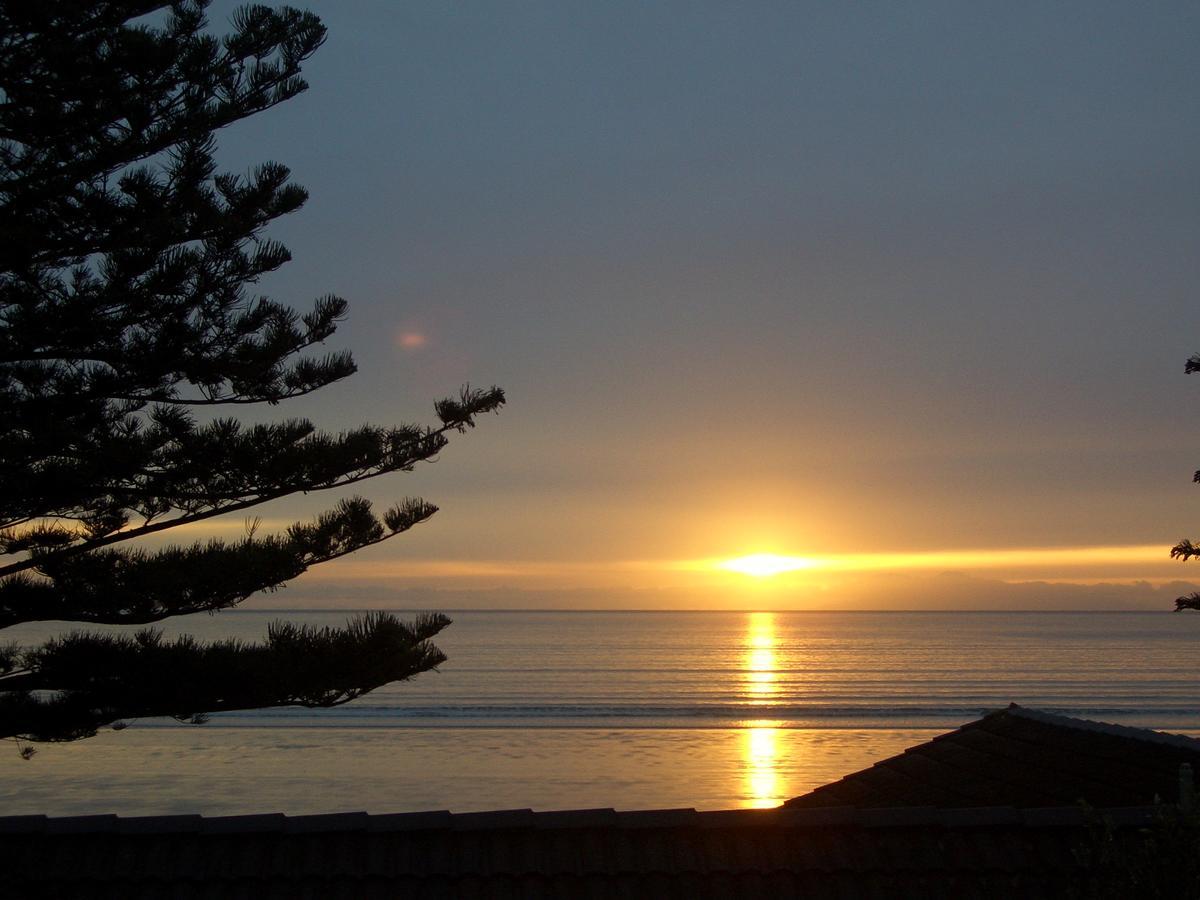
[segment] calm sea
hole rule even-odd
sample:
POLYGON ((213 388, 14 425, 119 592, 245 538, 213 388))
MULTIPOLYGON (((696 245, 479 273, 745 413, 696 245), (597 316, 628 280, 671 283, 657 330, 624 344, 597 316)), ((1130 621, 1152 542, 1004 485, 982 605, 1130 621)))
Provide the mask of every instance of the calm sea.
MULTIPOLYGON (((286 709, 216 716, 204 727, 149 720, 72 745, 47 745, 28 763, 13 751, 0 757, 0 813, 302 812, 368 810, 612 807, 622 808, 770 806, 1012 702, 1077 716, 1200 734, 1200 618, 1169 613, 463 612, 437 642, 451 659, 441 669, 329 711, 286 709)), ((234 612, 192 618, 173 628, 209 637, 260 637, 271 620, 284 617, 320 624, 340 623, 347 612, 234 612)), ((10 630, 4 637, 31 641, 59 629, 53 626, 10 630)))

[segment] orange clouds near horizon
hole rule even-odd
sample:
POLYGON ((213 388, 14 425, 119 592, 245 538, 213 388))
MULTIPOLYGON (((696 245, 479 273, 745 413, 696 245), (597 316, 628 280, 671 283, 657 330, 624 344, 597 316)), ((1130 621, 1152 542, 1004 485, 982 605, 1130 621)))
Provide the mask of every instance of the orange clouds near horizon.
POLYGON ((683 586, 807 586, 826 577, 875 573, 975 573, 1007 581, 1045 580, 1072 583, 1107 580, 1164 582, 1185 579, 1191 574, 1188 567, 1170 559, 1166 545, 1150 545, 956 550, 805 555, 753 554, 747 557, 676 560, 590 561, 586 560, 348 559, 315 568, 307 577, 323 580, 436 584, 440 582, 526 586, 601 587, 616 585, 655 588, 683 586))

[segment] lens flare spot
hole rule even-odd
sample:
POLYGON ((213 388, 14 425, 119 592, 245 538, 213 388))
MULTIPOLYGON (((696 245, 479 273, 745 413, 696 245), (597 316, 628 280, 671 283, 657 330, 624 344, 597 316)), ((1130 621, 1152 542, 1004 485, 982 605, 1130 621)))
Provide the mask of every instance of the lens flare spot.
POLYGON ((410 350, 414 350, 424 347, 428 342, 428 338, 425 334, 415 331, 403 331, 396 335, 396 343, 401 349, 410 350))

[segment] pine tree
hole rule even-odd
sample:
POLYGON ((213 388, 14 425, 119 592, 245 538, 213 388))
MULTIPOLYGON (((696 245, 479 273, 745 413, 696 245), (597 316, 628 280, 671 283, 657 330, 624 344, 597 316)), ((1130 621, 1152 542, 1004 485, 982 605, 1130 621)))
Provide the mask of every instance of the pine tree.
MULTIPOLYGON (((332 334, 348 306, 339 296, 323 296, 304 314, 252 290, 257 281, 290 259, 287 249, 262 234, 271 220, 298 209, 307 197, 282 164, 265 163, 245 177, 216 171, 214 132, 296 96, 306 88, 299 68, 324 40, 325 29, 311 12, 251 5, 238 11, 224 39, 208 33, 204 0, 149 2, 94 0, 8 0, 0 5, 0 527, 0 628, 47 620, 144 626, 173 616, 232 608, 256 592, 275 589, 313 566, 387 539, 427 519, 437 508, 421 500, 408 499, 377 516, 366 499, 353 498, 281 534, 147 548, 139 538, 302 492, 340 487, 430 460, 448 440, 505 401, 500 389, 472 390, 435 404, 436 426, 362 427, 335 435, 302 418, 257 425, 209 415, 208 407, 281 403, 351 375, 356 369, 349 353, 307 354, 332 334)), ((286 705, 331 706, 432 668, 445 658, 428 640, 449 622, 438 614, 407 622, 376 613, 331 630, 275 623, 262 644, 169 639, 151 628, 102 634, 77 629, 37 647, 0 648, 0 737, 70 741, 132 717, 167 716, 198 723, 210 712, 286 705)))

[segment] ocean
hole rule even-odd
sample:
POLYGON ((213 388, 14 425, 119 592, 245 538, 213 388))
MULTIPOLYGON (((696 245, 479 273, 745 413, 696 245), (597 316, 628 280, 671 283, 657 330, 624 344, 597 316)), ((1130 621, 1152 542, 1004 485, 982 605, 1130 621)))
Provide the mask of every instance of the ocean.
MULTIPOLYGON (((0 814, 303 813, 365 811, 692 807, 703 809, 771 806, 1013 702, 1052 712, 1200 735, 1200 618, 1166 612, 624 612, 460 611, 437 642, 450 658, 440 669, 331 710, 282 709, 218 715, 201 727, 149 719, 72 744, 39 745, 33 760, 21 760, 16 745, 0 756, 0 814)), ((163 624, 168 633, 185 630, 203 637, 260 637, 274 618, 335 625, 351 613, 236 610, 163 624)), ((59 622, 7 630, 5 639, 31 642, 68 628, 59 622)))

